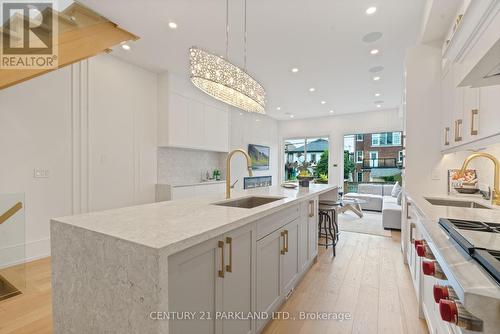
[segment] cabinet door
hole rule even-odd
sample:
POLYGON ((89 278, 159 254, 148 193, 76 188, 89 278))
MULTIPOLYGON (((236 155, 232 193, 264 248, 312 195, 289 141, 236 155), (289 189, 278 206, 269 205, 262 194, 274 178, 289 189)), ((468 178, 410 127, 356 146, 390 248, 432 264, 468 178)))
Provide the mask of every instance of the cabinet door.
MULTIPOLYGON (((281 252, 284 251, 284 239, 283 230, 279 229, 263 238, 257 242, 256 253, 256 312, 273 312, 279 306, 281 293, 281 289, 280 285, 281 279, 281 252)), ((257 332, 267 322, 264 320, 257 320, 257 332)))
POLYGON ((299 219, 298 219, 284 226, 283 231, 285 234, 285 253, 282 257, 282 266, 281 285, 282 287, 281 292, 285 295, 289 292, 292 287, 299 272, 298 257, 298 253, 299 245, 298 241, 299 231, 299 219))
POLYGON ((189 106, 190 100, 178 94, 172 93, 170 97, 168 120, 169 137, 169 145, 174 146, 186 146, 189 140, 189 131, 188 133, 189 125, 189 106))
POLYGON ((464 87, 464 106, 463 115, 464 119, 463 124, 463 141, 466 143, 476 139, 480 136, 479 127, 479 113, 479 88, 464 87))
POLYGON ((188 121, 189 119, 188 129, 189 139, 188 137, 187 145, 192 148, 205 148, 205 130, 204 125, 205 119, 204 108, 204 104, 194 100, 189 100, 189 110, 188 121))
POLYGON ((498 125, 500 122, 500 84, 495 86, 481 87, 479 95, 480 104, 479 109, 479 121, 480 133, 479 137, 483 138, 488 136, 495 135, 500 133, 500 129, 498 125))
POLYGON ((172 200, 184 199, 185 198, 191 198, 196 197, 196 191, 194 186, 187 186, 183 187, 173 187, 172 190, 172 200))
POLYGON ((318 207, 319 199, 317 198, 308 202, 308 210, 307 214, 308 220, 308 259, 310 260, 317 256, 318 252, 318 207))
MULTIPOLYGON (((303 271, 308 263, 309 257, 308 258, 309 252, 308 248, 309 242, 309 230, 308 232, 309 226, 309 222, 307 212, 307 208, 305 215, 301 213, 299 220, 298 227, 298 264, 299 272, 303 271)), ((308 207, 308 205, 305 206, 308 207)))
MULTIPOLYGON (((228 234, 225 238, 226 250, 226 271, 225 276, 222 280, 222 311, 227 312, 241 312, 248 315, 252 310, 252 291, 254 291, 252 284, 254 281, 253 263, 254 258, 253 253, 255 241, 253 224, 241 228, 228 234)), ((245 334, 252 333, 252 320, 233 320, 223 319, 221 325, 223 334, 245 334)))
POLYGON ((452 123, 453 101, 454 97, 453 92, 453 77, 452 72, 450 69, 445 75, 442 80, 441 85, 441 112, 442 134, 442 138, 441 145, 442 149, 448 149, 452 144, 452 136, 453 128, 452 123))
POLYGON ((228 151, 229 125, 228 115, 227 111, 216 108, 206 105, 205 108, 205 142, 204 144, 207 149, 217 151, 226 152, 228 151))
POLYGON ((213 317, 216 311, 216 301, 220 298, 216 295, 220 290, 221 278, 217 275, 222 263, 221 259, 223 249, 219 247, 217 240, 210 240, 173 256, 169 260, 169 311, 176 312, 197 312, 198 315, 209 311, 213 318, 209 320, 186 320, 170 321, 170 333, 176 334, 185 333, 216 333, 216 322, 213 317))
POLYGON ((458 75, 456 69, 454 69, 453 93, 453 109, 452 116, 453 114, 452 123, 453 128, 452 132, 453 142, 457 145, 463 144, 464 140, 464 132, 465 134, 464 125, 464 87, 457 87, 457 79, 458 75))

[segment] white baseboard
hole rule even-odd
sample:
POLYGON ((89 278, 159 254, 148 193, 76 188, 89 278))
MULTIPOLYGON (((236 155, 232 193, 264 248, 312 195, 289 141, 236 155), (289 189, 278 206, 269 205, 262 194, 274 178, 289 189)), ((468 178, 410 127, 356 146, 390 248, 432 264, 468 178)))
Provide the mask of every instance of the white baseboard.
POLYGON ((0 269, 24 263, 33 261, 50 256, 50 238, 46 238, 38 240, 29 241, 24 244, 11 245, 6 247, 0 248, 0 269))

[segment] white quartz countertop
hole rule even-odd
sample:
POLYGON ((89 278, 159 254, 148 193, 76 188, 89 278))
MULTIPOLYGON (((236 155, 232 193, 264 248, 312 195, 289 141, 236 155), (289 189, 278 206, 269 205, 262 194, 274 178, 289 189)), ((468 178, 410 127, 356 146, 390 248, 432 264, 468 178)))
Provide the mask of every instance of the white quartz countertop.
POLYGON ((311 184, 310 188, 287 189, 277 186, 240 191, 232 193, 231 199, 254 195, 258 196, 283 197, 282 199, 250 209, 213 205, 213 203, 226 200, 223 194, 200 198, 170 201, 122 208, 52 219, 50 224, 64 224, 91 231, 156 249, 160 249, 168 254, 172 254, 227 232, 309 198, 334 190, 338 186, 317 184, 311 184))
MULTIPOLYGON (((500 301, 500 287, 494 279, 452 239, 439 224, 439 218, 444 218, 492 222, 500 222, 500 208, 493 206, 490 202, 483 199, 479 196, 453 195, 446 195, 411 197, 410 193, 410 198, 416 205, 418 210, 423 215, 421 221, 427 235, 432 241, 436 249, 432 249, 445 262, 453 277, 462 288, 464 292, 464 300, 466 304, 476 304, 478 301, 475 296, 480 296, 487 299, 494 300, 497 305, 500 301), (426 198, 453 200, 474 201, 493 209, 468 208, 452 207, 433 205, 428 202, 426 198)), ((489 235, 485 233, 486 238, 489 235)), ((483 298, 482 302, 486 302, 483 298)))

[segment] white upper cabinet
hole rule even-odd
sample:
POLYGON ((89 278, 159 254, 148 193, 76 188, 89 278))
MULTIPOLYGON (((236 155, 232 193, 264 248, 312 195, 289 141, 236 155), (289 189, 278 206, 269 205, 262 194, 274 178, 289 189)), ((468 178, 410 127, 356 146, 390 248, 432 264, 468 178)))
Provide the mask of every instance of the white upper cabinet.
POLYGON ((464 80, 477 63, 500 38, 500 2, 485 0, 486 1, 468 2, 465 7, 464 15, 459 27, 453 35, 453 40, 450 44, 450 49, 445 51, 443 55, 443 73, 441 87, 441 113, 442 135, 441 149, 444 153, 465 149, 476 149, 495 141, 500 137, 500 85, 480 87, 473 87, 463 84, 464 80))
POLYGON ((179 77, 168 74, 161 74, 159 79, 158 122, 158 146, 164 146, 197 149, 221 152, 228 152, 229 143, 229 115, 227 109, 221 104, 200 92, 188 82, 179 77))

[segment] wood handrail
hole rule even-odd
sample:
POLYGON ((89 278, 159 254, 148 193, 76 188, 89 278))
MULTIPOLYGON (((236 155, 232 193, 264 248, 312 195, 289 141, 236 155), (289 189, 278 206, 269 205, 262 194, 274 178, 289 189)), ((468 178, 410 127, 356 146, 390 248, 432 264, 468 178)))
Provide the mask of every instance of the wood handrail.
POLYGON ((10 218, 15 214, 22 209, 23 206, 21 202, 18 202, 4 213, 0 216, 0 225, 2 224, 10 218))

